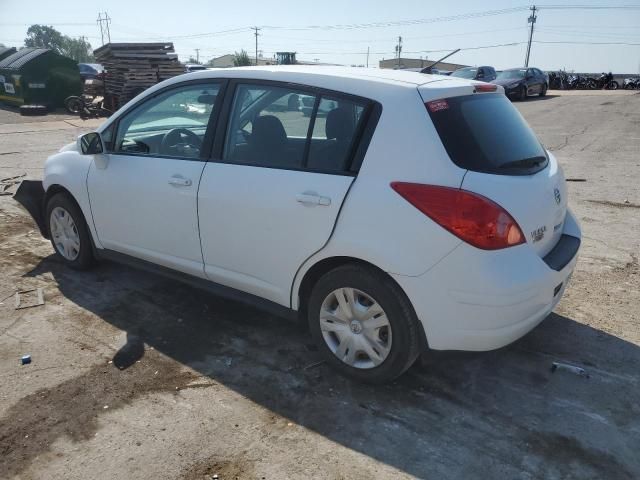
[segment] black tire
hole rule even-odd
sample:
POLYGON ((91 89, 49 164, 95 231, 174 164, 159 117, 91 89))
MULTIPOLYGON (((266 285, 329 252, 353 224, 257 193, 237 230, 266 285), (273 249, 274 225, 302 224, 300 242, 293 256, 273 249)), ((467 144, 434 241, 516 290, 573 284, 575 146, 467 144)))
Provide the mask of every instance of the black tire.
POLYGON ((420 353, 423 345, 419 321, 409 300, 397 284, 383 273, 375 269, 352 264, 339 267, 330 271, 321 277, 313 288, 307 307, 307 317, 311 333, 319 349, 327 362, 340 373, 356 380, 368 383, 379 384, 390 382, 402 374, 413 364, 420 353), (376 300, 385 312, 391 327, 392 337, 390 351, 384 361, 377 366, 365 369, 351 366, 339 359, 331 350, 323 338, 320 322, 320 313, 323 302, 334 290, 348 287, 364 292, 376 300))
POLYGON ((75 114, 79 114, 83 110, 84 106, 84 102, 81 97, 75 96, 70 96, 65 99, 64 104, 65 108, 68 113, 75 114))
POLYGON ((67 193, 61 192, 52 196, 47 203, 45 220, 53 248, 58 255, 66 265, 74 269, 81 270, 87 270, 95 264, 90 234, 84 217, 76 202, 67 193), (75 225, 80 241, 77 257, 72 260, 65 257, 60 251, 55 241, 51 226, 51 217, 53 210, 57 207, 63 208, 69 214, 75 225))
POLYGON ((547 90, 548 88, 546 84, 547 83, 543 84, 541 91, 539 94, 540 97, 542 97, 546 96, 547 90))
POLYGON ((33 116, 46 115, 48 110, 45 105, 23 105, 19 108, 21 116, 33 116))
POLYGON ((609 85, 609 89, 613 90, 617 90, 619 87, 619 85, 617 81, 611 81, 609 85))
POLYGON ((518 94, 518 100, 522 101, 526 100, 527 96, 527 87, 523 85, 519 93, 518 94))

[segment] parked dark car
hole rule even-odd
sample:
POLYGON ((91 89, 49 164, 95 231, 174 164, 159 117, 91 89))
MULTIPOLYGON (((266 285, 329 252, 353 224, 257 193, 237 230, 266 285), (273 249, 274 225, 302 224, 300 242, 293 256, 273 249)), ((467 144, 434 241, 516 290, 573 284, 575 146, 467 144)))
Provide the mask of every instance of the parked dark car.
POLYGON ((549 86, 548 77, 545 73, 536 68, 515 68, 505 70, 499 73, 496 78, 491 83, 503 86, 507 97, 522 100, 526 100, 527 96, 534 95, 545 96, 549 86))
POLYGON ((490 66, 482 66, 478 67, 467 67, 459 69, 453 72, 450 76, 453 77, 465 78, 466 79, 483 81, 490 82, 496 79, 496 72, 494 68, 490 66))
POLYGON ((78 66, 80 73, 81 78, 83 82, 89 79, 102 79, 104 75, 104 68, 101 64, 79 63, 78 66))

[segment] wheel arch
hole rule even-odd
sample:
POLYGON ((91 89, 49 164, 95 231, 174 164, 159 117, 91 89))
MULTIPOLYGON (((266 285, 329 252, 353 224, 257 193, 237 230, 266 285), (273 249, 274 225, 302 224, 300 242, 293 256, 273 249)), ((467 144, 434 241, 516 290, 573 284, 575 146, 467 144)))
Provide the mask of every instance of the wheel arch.
MULTIPOLYGON (((292 294, 292 307, 298 311, 298 315, 301 320, 306 319, 306 306, 313 287, 322 276, 333 269, 349 264, 354 265, 358 265, 368 268, 374 269, 392 281, 407 299, 413 309, 413 304, 404 290, 391 275, 371 262, 356 257, 346 256, 331 256, 319 260, 309 267, 303 274, 299 282, 294 282, 292 294)), ((427 338, 422 321, 418 322, 422 344, 426 347, 428 346, 427 338)))

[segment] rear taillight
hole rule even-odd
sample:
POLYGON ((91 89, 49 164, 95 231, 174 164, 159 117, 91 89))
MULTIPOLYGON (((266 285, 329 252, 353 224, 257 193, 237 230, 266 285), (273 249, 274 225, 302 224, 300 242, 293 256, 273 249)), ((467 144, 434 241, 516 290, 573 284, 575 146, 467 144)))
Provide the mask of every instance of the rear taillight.
POLYGON ((464 241, 480 249, 493 250, 505 248, 525 243, 525 239, 521 229, 508 212, 499 205, 485 197, 471 192, 449 187, 399 182, 392 182, 391 187, 407 201, 438 224, 464 241))

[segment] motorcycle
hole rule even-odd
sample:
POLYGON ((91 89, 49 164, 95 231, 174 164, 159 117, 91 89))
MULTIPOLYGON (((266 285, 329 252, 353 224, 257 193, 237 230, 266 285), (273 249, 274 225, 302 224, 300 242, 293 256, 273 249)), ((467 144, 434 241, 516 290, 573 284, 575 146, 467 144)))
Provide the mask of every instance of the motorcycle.
POLYGON ((613 76, 611 72, 607 73, 609 74, 603 72, 600 76, 596 81, 596 87, 594 88, 602 89, 615 90, 619 88, 619 85, 617 81, 613 80, 613 76))
POLYGON ((640 89, 640 77, 635 77, 637 78, 628 77, 630 78, 625 78, 623 82, 623 89, 640 89))
POLYGON ((582 75, 573 74, 568 76, 567 81, 567 89, 588 89, 592 88, 593 83, 586 77, 580 76, 582 75))
POLYGON ((72 114, 79 114, 82 119, 85 120, 90 118, 109 117, 113 112, 105 107, 105 96, 97 96, 83 95, 81 96, 70 96, 65 99, 64 104, 66 110, 72 114))

